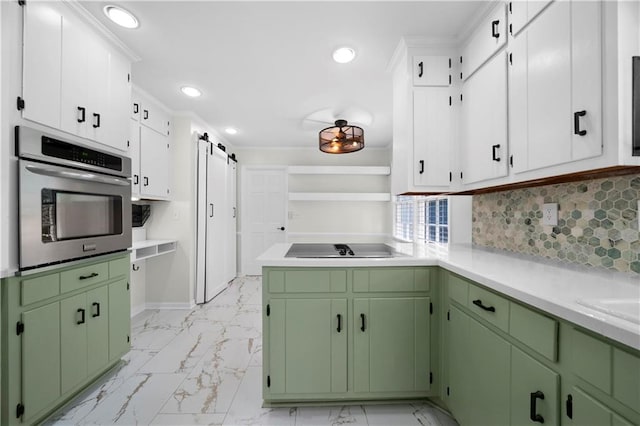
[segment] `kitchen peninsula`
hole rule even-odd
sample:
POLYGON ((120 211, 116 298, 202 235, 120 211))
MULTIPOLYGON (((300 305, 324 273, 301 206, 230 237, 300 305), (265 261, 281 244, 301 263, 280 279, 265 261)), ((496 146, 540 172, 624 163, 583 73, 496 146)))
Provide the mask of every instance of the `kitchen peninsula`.
POLYGON ((539 415, 557 425, 563 417, 585 425, 580 419, 599 419, 597 424, 637 424, 640 420, 640 381, 627 373, 640 370, 640 336, 637 311, 640 292, 639 277, 588 270, 465 245, 453 246, 395 244, 393 248, 404 255, 388 258, 285 258, 291 244, 275 244, 259 258, 263 266, 263 366, 263 397, 266 404, 273 406, 322 402, 428 398, 445 405, 462 424, 480 420, 481 424, 516 424, 539 415), (477 406, 486 407, 479 420, 477 406))

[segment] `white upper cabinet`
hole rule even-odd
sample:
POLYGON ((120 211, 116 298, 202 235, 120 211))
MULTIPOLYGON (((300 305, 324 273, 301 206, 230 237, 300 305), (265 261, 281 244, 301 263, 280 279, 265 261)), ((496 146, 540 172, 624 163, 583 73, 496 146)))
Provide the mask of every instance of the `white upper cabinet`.
POLYGON ((52 2, 28 2, 24 7, 23 74, 23 98, 25 102, 21 117, 55 128, 60 128, 61 76, 62 44, 62 15, 52 2))
POLYGON ((507 64, 506 51, 495 56, 483 66, 472 76, 464 82, 462 94, 462 133, 460 143, 460 152, 463 159, 462 169, 464 185, 506 176, 508 172, 507 107, 507 64))
POLYGON ((159 199, 167 199, 170 195, 169 144, 166 136, 164 136, 144 126, 140 126, 140 194, 142 198, 159 199))
POLYGON ((601 155, 602 151, 602 89, 601 60, 601 4, 597 2, 554 2, 510 43, 510 114, 510 136, 513 153, 513 168, 516 173, 538 169, 601 155))
POLYGON ((515 36, 534 18, 553 0, 513 0, 508 3, 509 27, 509 33, 514 36, 515 36))
POLYGON ((428 56, 422 55, 413 57, 413 69, 412 73, 414 86, 449 86, 451 83, 451 58, 448 56, 428 56))
POLYGON ((132 103, 131 114, 132 118, 138 119, 141 124, 166 136, 169 134, 170 121, 169 114, 156 102, 151 99, 137 95, 135 95, 132 103))
POLYGON ((121 150, 126 150, 127 134, 127 112, 130 96, 130 60, 114 48, 70 8, 60 2, 27 2, 24 7, 23 95, 25 106, 22 113, 24 118, 121 150))
POLYGON ((134 89, 132 100, 126 99, 127 106, 121 110, 129 123, 128 135, 129 145, 129 153, 132 160, 132 195, 145 199, 170 200, 170 175, 171 170, 169 133, 168 126, 169 116, 164 107, 139 90, 134 89), (144 110, 157 116, 161 113, 165 118, 164 133, 145 125, 142 121, 144 110))
POLYGON ((396 52, 396 61, 393 66, 393 145, 391 187, 393 194, 414 193, 433 193, 450 191, 452 186, 454 147, 455 141, 454 122, 457 108, 453 105, 453 88, 459 81, 452 83, 452 75, 459 70, 458 65, 451 62, 455 52, 450 46, 436 49, 424 47, 424 43, 413 41, 417 46, 408 46, 406 40, 402 40, 396 52))
POLYGON ((498 2, 498 5, 480 23, 471 36, 469 40, 462 50, 462 78, 467 79, 484 63, 496 52, 504 46, 507 40, 507 32, 506 5, 502 2, 498 2))
POLYGON ((132 197, 140 197, 141 176, 140 175, 140 126, 138 122, 130 118, 129 123, 129 141, 128 154, 131 159, 132 197))
POLYGON ((428 88, 416 88, 413 92, 413 135, 414 165, 413 182, 416 187, 429 187, 433 189, 440 187, 448 188, 451 176, 450 157, 452 140, 452 101, 449 88, 432 87, 428 88))

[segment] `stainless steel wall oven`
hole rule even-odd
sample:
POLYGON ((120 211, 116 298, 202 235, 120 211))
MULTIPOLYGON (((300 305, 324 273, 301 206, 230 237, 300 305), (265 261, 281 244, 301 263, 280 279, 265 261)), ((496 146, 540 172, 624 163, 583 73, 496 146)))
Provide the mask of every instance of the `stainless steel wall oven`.
POLYGON ((100 151, 54 137, 27 127, 19 126, 15 128, 16 142, 16 152, 19 158, 19 244, 20 252, 19 269, 24 270, 96 255, 126 250, 131 246, 131 187, 130 183, 131 165, 129 158, 100 151))

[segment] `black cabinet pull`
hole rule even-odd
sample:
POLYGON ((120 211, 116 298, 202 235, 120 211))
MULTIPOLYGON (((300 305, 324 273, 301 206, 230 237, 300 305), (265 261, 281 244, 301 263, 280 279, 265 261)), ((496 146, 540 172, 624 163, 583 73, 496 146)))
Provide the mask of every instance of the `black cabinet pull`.
POLYGON ((568 394, 566 402, 566 414, 569 419, 572 419, 573 417, 573 408, 572 395, 570 394, 568 394))
POLYGON ((133 106, 133 113, 136 114, 139 112, 139 105, 138 103, 134 103, 133 106))
POLYGON ((77 313, 80 313, 81 315, 81 319, 75 322, 79 325, 85 323, 85 309, 79 308, 78 310, 77 308, 77 313))
POLYGON ((423 63, 422 61, 418 64, 419 70, 418 77, 421 78, 422 78, 423 74, 423 63))
POLYGON ((498 32, 498 26, 500 21, 499 20, 495 20, 491 22, 492 30, 492 37, 497 38, 501 37, 500 36, 500 34, 498 32))
POLYGON ((583 136, 587 134, 587 130, 580 130, 580 117, 582 117, 586 115, 586 110, 581 110, 583 111, 578 111, 574 113, 574 134, 581 136, 583 136))
POLYGON ((146 119, 144 120, 148 119, 149 115, 149 111, 147 110, 143 110, 143 119, 146 119))
POLYGON ((365 314, 361 313, 360 315, 361 321, 361 326, 360 328, 362 332, 364 332, 366 328, 365 325, 365 314))
POLYGON ((149 185, 149 181, 148 177, 144 176, 146 177, 143 177, 143 186, 147 186, 149 185))
POLYGON ((544 393, 540 391, 537 391, 530 394, 530 420, 534 422, 544 423, 544 419, 541 415, 537 413, 537 409, 536 404, 538 399, 544 400, 544 393))
POLYGON ((93 314, 92 312, 92 317, 95 318, 100 316, 100 303, 94 302, 93 304, 92 302, 92 307, 95 308, 95 312, 93 314))
POLYGON ((134 183, 135 185, 139 184, 139 176, 136 174, 134 174, 134 183))
POLYGON ((94 121, 93 128, 99 128, 100 126, 100 114, 96 113, 93 113, 94 121))
POLYGON ((86 108, 84 107, 78 106, 77 109, 80 114, 80 116, 77 120, 78 123, 82 123, 85 122, 86 118, 86 108))
POLYGON ((499 150, 501 146, 500 144, 495 144, 497 145, 492 145, 492 160, 498 162, 502 161, 501 160, 501 159, 498 155, 498 150, 499 150))
POLYGON ((209 217, 214 217, 214 204, 212 203, 209 204, 210 208, 210 212, 209 217))
POLYGON ((471 302, 475 305, 486 311, 492 312, 496 312, 496 311, 495 307, 491 306, 485 306, 480 299, 478 299, 471 302))
POLYGON ((83 280, 93 278, 98 276, 99 274, 95 272, 92 273, 88 275, 82 276, 79 277, 79 280, 83 280))
POLYGON ((420 160, 419 162, 420 166, 420 169, 419 174, 423 174, 424 172, 424 160, 420 160))
POLYGON ((337 314, 337 319, 338 323, 337 328, 337 332, 340 333, 342 329, 342 316, 341 314, 337 314))

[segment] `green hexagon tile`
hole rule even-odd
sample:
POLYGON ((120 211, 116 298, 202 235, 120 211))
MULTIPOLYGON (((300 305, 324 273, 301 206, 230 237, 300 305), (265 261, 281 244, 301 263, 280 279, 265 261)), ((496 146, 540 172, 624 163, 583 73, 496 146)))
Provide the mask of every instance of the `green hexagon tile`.
POLYGON ((640 196, 640 174, 537 187, 479 195, 473 196, 473 244, 500 249, 572 263, 626 272, 640 273, 640 234, 638 226, 638 200, 640 196), (558 203, 558 226, 547 226, 542 224, 542 207, 543 203, 558 203))

